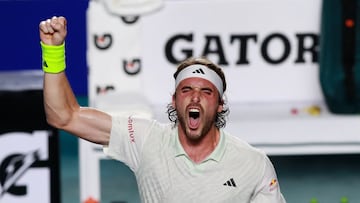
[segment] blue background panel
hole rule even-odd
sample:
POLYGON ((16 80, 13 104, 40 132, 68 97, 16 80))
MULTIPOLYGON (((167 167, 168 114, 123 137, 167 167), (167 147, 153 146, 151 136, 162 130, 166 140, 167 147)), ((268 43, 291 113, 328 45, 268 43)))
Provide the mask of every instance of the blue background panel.
POLYGON ((41 68, 41 52, 38 26, 41 21, 54 16, 65 16, 68 20, 68 36, 66 40, 67 74, 70 82, 76 95, 87 95, 87 76, 86 53, 86 11, 88 4, 88 0, 44 0, 32 1, 26 0, 20 1, 11 0, 7 1, 0 1, 0 24, 1 28, 0 35, 1 42, 0 53, 1 57, 0 64, 0 71, 19 70, 32 70, 41 68))

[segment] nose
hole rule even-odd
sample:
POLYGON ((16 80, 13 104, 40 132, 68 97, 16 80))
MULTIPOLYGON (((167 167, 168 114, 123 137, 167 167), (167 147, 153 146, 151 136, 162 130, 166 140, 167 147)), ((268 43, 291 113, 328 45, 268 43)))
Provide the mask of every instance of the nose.
POLYGON ((200 92, 199 88, 194 88, 191 96, 191 101, 193 102, 197 102, 195 103, 200 102, 200 92))

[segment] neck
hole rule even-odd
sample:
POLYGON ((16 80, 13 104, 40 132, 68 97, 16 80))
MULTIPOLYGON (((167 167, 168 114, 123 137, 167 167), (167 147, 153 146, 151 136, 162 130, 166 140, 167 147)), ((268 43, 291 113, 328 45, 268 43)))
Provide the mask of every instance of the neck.
POLYGON ((184 150, 192 161, 196 163, 200 163, 205 159, 213 152, 217 145, 220 139, 220 133, 218 128, 214 127, 212 128, 211 128, 207 134, 198 139, 194 140, 187 137, 184 132, 182 132, 179 127, 179 139, 182 146, 184 150))

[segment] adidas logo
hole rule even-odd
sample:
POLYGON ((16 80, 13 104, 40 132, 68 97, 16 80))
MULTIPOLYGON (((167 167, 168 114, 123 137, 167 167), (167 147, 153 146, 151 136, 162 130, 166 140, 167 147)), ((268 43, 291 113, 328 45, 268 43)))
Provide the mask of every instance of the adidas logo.
POLYGON ((47 61, 43 61, 43 66, 47 68, 48 66, 46 62, 47 61))
POLYGON ((196 70, 191 73, 197 74, 195 73, 201 74, 205 74, 205 72, 200 68, 196 70))
POLYGON ((237 187, 235 182, 233 178, 231 178, 231 179, 227 181, 223 184, 224 186, 237 187))

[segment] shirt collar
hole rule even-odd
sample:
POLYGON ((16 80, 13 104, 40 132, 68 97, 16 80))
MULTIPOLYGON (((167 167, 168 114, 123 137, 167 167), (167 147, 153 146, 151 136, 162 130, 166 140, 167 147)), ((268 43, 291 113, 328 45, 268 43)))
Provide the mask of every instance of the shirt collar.
MULTIPOLYGON (((225 151, 225 143, 226 145, 225 138, 226 140, 223 130, 220 130, 220 137, 219 142, 215 149, 214 150, 203 162, 205 162, 211 160, 218 162, 220 161, 225 151)), ((189 158, 185 151, 184 150, 180 142, 178 134, 176 128, 176 132, 174 138, 175 153, 174 154, 175 157, 185 156, 188 158, 189 158)))

